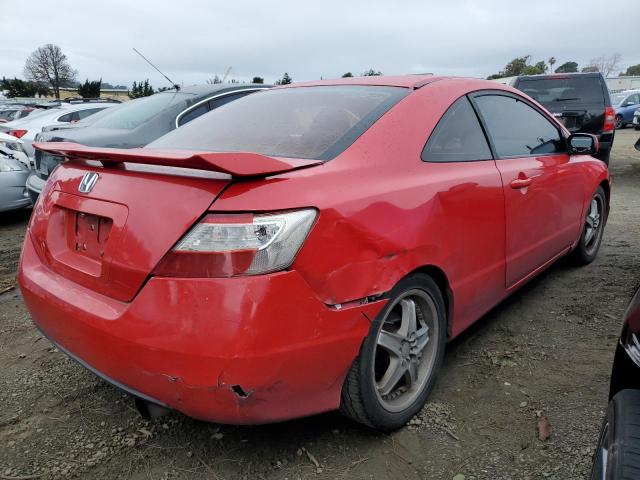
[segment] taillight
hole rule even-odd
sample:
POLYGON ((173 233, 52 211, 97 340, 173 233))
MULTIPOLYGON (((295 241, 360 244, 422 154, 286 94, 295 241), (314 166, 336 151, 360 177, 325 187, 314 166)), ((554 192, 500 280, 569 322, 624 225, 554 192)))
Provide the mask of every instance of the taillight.
POLYGON ((192 228, 160 262, 152 274, 157 276, 203 278, 261 274, 281 270, 290 266, 307 236, 316 217, 316 212, 313 208, 279 213, 261 214, 210 214, 192 228))
POLYGON ((11 130, 7 132, 6 133, 15 137, 19 139, 23 137, 27 132, 27 130, 11 130))
POLYGON ((612 133, 615 129, 615 109, 612 107, 606 107, 605 112, 605 119, 604 124, 603 133, 612 133))

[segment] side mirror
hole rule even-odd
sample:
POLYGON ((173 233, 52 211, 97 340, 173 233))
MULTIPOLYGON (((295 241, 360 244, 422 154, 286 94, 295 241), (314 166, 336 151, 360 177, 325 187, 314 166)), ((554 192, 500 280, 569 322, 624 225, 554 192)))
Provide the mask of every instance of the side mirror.
POLYGON ((569 148, 569 155, 595 155, 599 149, 599 141, 595 135, 583 133, 575 133, 570 135, 568 140, 569 148))

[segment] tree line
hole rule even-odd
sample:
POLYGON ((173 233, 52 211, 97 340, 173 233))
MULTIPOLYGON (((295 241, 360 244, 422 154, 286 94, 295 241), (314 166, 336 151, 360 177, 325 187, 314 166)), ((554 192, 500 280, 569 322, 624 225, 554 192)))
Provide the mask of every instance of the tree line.
POLYGON ((620 53, 614 53, 610 55, 604 55, 591 59, 587 65, 580 69, 578 63, 574 61, 568 61, 563 63, 553 70, 553 66, 557 63, 555 57, 551 57, 547 61, 541 60, 533 64, 531 55, 526 55, 522 57, 517 57, 506 64, 504 68, 500 72, 488 76, 487 79, 496 79, 522 75, 530 75, 550 73, 602 72, 603 76, 607 77, 619 70, 619 76, 636 76, 640 75, 640 64, 628 67, 625 72, 620 71, 622 59, 620 53))

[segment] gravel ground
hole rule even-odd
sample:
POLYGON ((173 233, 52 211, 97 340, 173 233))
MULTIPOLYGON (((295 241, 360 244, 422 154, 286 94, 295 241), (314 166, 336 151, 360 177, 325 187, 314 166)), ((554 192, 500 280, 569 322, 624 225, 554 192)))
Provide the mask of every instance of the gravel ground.
POLYGON ((626 129, 617 133, 611 167, 614 182, 611 212, 599 258, 590 266, 576 269, 563 260, 501 304, 449 345, 441 378, 426 407, 406 428, 389 435, 376 434, 333 413, 276 425, 256 427, 217 426, 173 414, 149 423, 139 417, 130 398, 93 376, 49 344, 33 326, 17 288, 12 288, 19 251, 29 212, 0 214, 0 407, 0 478, 182 479, 193 478, 228 479, 382 478, 429 479, 584 479, 588 474, 597 433, 606 405, 610 367, 623 312, 640 280, 637 254, 640 249, 640 155, 632 146, 640 133, 626 129), (539 430, 550 430, 550 437, 540 441, 539 430))

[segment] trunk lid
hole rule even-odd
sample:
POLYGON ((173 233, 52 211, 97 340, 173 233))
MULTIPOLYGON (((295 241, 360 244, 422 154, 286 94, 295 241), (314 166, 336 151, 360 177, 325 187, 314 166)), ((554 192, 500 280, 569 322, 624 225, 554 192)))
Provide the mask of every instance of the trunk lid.
MULTIPOLYGON (((71 280, 101 294, 126 302, 133 299, 160 260, 204 213, 235 176, 257 176, 273 170, 284 171, 287 161, 264 157, 264 165, 261 156, 253 154, 210 154, 186 153, 84 148, 58 143, 38 145, 43 151, 64 155, 67 159, 54 170, 34 209, 29 231, 36 250, 42 261, 53 270, 71 280), (248 158, 254 162, 253 166, 242 161, 248 158)), ((289 169, 299 168, 299 164, 289 163, 289 169)))

